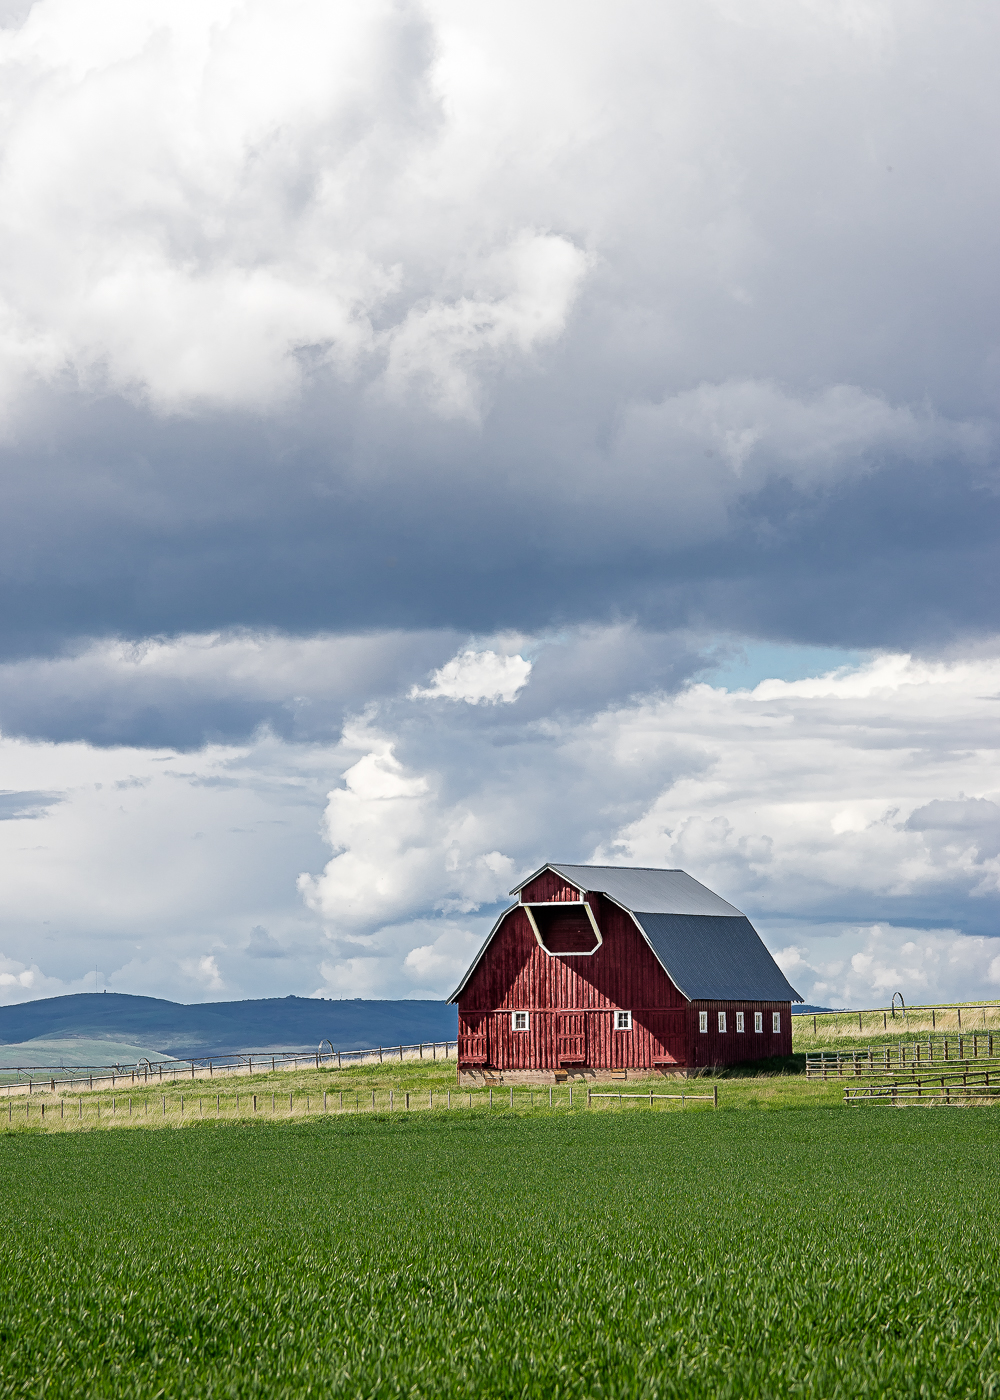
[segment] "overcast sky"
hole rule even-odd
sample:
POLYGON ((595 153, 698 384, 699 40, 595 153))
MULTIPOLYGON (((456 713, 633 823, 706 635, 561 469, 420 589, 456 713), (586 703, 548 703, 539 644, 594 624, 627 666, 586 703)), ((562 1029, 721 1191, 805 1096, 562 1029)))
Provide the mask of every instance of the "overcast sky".
POLYGON ((830 1005, 1000 994, 1000 628, 997 617, 1000 132, 996 10, 888 0, 509 5, 150 0, 0 0, 0 1002, 103 987, 192 1001, 258 995, 439 996, 450 991, 516 880, 548 859, 680 866, 747 911, 803 996, 830 1005))

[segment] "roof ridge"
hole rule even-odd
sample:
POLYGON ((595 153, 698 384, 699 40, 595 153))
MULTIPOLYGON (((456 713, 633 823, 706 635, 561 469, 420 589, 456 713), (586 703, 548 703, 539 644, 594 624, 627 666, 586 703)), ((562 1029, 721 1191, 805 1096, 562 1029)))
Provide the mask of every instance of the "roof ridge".
POLYGON ((600 865, 587 863, 573 862, 553 862, 549 864, 555 869, 562 865, 569 866, 579 869, 610 869, 643 870, 674 873, 687 873, 679 867, 653 867, 629 865, 612 865, 604 864, 600 865))

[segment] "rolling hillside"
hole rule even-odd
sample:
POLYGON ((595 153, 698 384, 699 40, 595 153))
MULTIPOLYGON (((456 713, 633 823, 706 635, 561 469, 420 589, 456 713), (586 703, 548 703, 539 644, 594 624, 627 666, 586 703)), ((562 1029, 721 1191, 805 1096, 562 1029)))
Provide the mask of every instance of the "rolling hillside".
POLYGON ((11 1049, 36 1041, 118 1042, 173 1056, 233 1053, 244 1049, 315 1048, 322 1039, 330 1039, 336 1049, 348 1049, 454 1038, 457 1026, 456 1008, 437 1001, 402 1001, 324 1000, 296 997, 183 1005, 160 999, 111 993, 87 993, 47 999, 0 1008, 0 1063, 11 1062, 11 1049))

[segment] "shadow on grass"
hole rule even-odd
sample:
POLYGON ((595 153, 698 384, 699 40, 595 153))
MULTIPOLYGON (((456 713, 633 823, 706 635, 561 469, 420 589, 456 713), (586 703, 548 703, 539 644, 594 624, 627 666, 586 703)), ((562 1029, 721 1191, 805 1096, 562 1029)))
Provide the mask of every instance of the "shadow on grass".
POLYGON ((733 1079, 788 1076, 804 1076, 806 1068, 806 1055, 802 1053, 788 1056, 777 1056, 706 1070, 705 1073, 716 1079, 733 1079))

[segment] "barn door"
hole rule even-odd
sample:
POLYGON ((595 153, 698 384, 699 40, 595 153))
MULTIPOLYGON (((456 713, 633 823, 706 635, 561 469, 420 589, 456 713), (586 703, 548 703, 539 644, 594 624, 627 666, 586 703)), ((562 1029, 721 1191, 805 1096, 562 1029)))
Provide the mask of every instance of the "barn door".
POLYGON ((460 1029, 458 1052, 459 1061, 475 1064, 485 1064, 488 1060, 488 1040, 487 1036, 488 1018, 485 1014, 481 1016, 468 1016, 464 1018, 464 1035, 460 1029))
POLYGON ((649 1025, 653 1065, 685 1064, 686 1059, 685 1034, 685 1020, 683 1011, 663 1011, 649 1014, 649 1025))
POLYGON ((557 1022, 556 1051, 558 1064, 585 1064, 587 1059, 586 1034, 586 1015, 582 1012, 558 1013, 557 1022))

